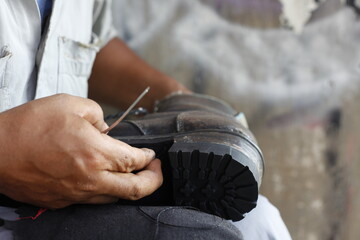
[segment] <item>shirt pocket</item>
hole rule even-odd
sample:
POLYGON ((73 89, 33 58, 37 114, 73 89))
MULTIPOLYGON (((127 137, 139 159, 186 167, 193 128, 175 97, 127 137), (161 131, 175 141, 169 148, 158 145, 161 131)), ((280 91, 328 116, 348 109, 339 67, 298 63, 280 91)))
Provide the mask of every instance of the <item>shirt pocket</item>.
POLYGON ((3 46, 5 47, 0 47, 0 112, 7 110, 10 106, 9 82, 9 78, 10 76, 8 68, 9 62, 10 57, 11 58, 12 54, 7 46, 3 46))
POLYGON ((77 96, 87 97, 88 83, 88 79, 91 73, 93 64, 97 53, 99 50, 99 40, 94 34, 90 43, 84 43, 77 41, 64 37, 59 37, 59 44, 58 79, 59 77, 58 86, 58 93, 66 93, 77 96))
POLYGON ((8 75, 7 72, 8 60, 11 58, 12 54, 7 46, 3 46, 5 47, 0 48, 0 89, 2 89, 7 88, 9 83, 7 75, 8 75))

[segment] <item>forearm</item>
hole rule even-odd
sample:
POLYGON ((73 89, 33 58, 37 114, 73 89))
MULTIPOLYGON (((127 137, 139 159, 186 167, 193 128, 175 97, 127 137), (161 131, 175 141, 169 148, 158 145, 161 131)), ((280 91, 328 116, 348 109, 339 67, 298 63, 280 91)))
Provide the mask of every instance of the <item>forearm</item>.
POLYGON ((177 91, 190 92, 175 80, 156 70, 142 60, 119 39, 115 38, 108 43, 97 55, 93 68, 92 74, 89 80, 89 97, 97 101, 106 103, 122 109, 127 108, 148 85, 152 88, 138 105, 145 107, 149 110, 152 110, 155 101, 162 98, 171 93, 177 91))

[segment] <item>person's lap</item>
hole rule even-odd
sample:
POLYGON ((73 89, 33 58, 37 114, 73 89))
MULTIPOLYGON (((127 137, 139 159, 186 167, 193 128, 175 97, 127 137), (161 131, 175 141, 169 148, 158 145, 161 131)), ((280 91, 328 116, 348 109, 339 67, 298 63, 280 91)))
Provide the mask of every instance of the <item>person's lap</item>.
POLYGON ((11 239, 10 236, 14 235, 16 239, 84 239, 134 239, 132 240, 160 239, 242 239, 241 233, 237 228, 227 221, 221 218, 192 209, 184 207, 160 207, 138 206, 125 206, 114 204, 106 205, 83 205, 73 206, 54 211, 48 210, 34 220, 30 219, 17 219, 36 215, 39 209, 32 207, 22 207, 16 210, 18 214, 14 219, 14 213, 7 214, 8 216, 4 226, 0 230, 0 235, 1 239, 11 239), (9 231, 13 231, 11 235, 9 231))
POLYGON ((5 225, 0 227, 0 239, 12 239, 13 234, 18 239, 142 239, 239 239, 291 239, 277 209, 264 197, 260 195, 257 207, 241 221, 235 223, 192 209, 184 207, 156 207, 134 206, 123 206, 115 204, 103 205, 78 205, 55 211, 47 210, 34 220, 30 218, 20 219, 24 217, 35 216, 40 208, 28 207, 23 207, 15 209, 0 207, 0 218, 5 220, 5 225))

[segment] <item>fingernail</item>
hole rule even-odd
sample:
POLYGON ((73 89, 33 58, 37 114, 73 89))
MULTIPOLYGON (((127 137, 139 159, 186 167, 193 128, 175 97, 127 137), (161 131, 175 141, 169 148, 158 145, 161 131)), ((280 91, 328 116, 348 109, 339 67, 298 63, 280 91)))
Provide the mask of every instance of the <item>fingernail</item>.
POLYGON ((142 149, 149 158, 155 158, 155 152, 153 150, 146 148, 142 148, 142 149))

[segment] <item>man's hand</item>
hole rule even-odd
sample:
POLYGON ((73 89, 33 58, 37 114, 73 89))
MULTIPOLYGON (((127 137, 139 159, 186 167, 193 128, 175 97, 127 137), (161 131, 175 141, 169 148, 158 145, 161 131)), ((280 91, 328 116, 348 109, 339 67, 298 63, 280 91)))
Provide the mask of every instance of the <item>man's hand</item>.
POLYGON ((59 208, 78 203, 106 203, 115 201, 119 198, 135 200, 150 194, 162 184, 162 177, 160 160, 154 158, 154 151, 147 149, 137 149, 101 133, 107 126, 103 119, 103 113, 99 105, 91 100, 61 94, 33 101, 0 114, 0 192, 16 200, 43 207, 54 208, 59 208), (141 170, 134 175, 133 170, 141 170))

